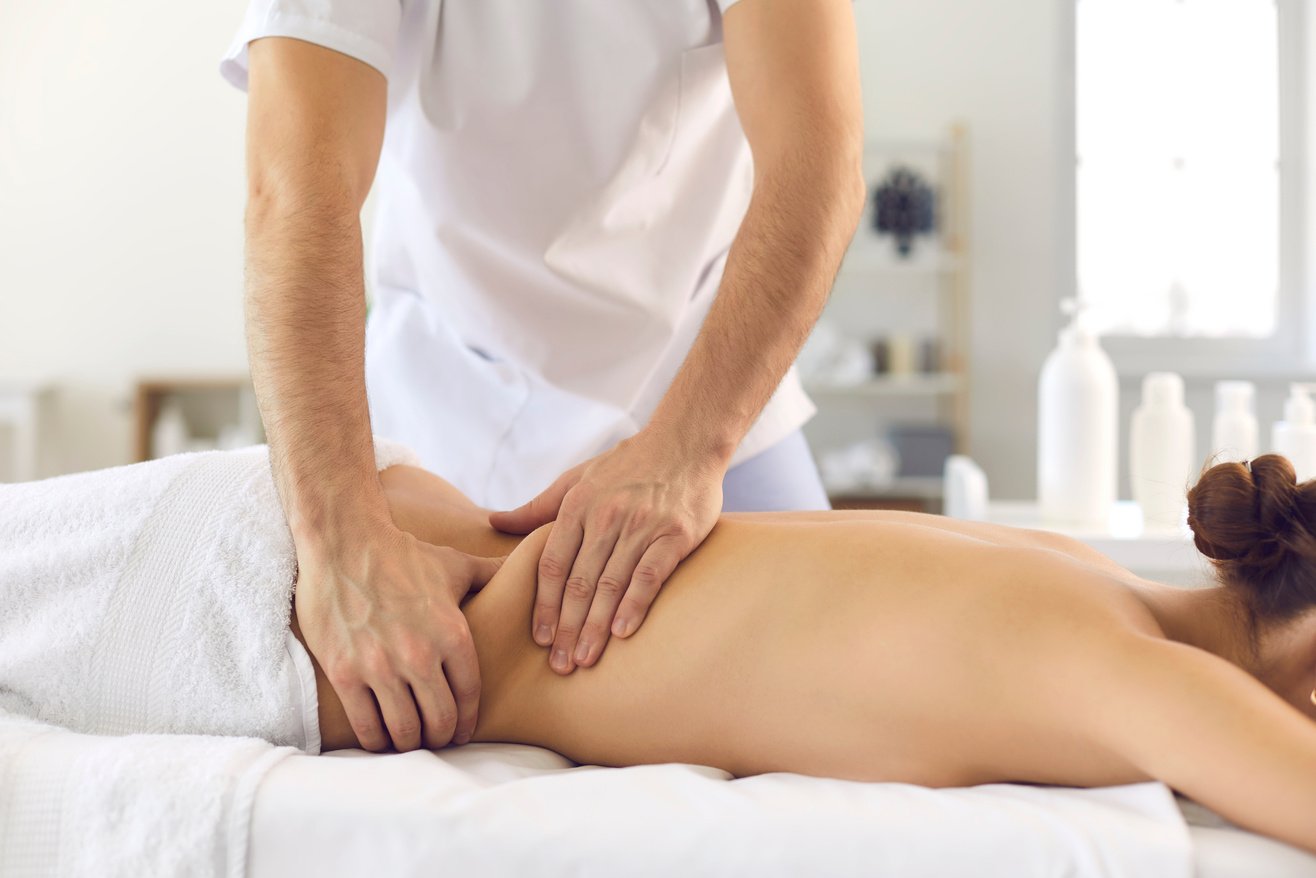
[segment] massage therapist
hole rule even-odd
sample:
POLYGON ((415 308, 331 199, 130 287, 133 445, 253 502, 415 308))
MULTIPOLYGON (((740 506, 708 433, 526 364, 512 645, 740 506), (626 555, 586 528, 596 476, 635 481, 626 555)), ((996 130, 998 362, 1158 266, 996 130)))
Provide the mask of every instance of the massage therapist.
POLYGON ((248 92, 245 312, 251 371, 299 564, 296 607, 303 636, 339 695, 361 744, 371 750, 465 743, 476 723, 481 677, 459 599, 491 577, 498 562, 419 542, 393 526, 375 472, 371 431, 401 441, 483 507, 497 529, 518 534, 557 520, 541 560, 531 634, 560 674, 597 661, 610 635, 631 636, 672 569, 706 537, 721 510, 824 509, 827 501, 799 427, 814 411, 791 365, 822 307, 862 208, 862 123, 851 0, 255 0, 220 67, 225 79, 248 92), (377 202, 369 259, 374 309, 367 324, 360 210, 373 181, 377 202))

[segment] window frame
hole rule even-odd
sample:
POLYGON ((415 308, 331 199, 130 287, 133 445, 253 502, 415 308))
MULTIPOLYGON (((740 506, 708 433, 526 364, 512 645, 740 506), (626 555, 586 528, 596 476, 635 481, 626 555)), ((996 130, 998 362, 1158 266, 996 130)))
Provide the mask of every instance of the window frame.
MULTIPOLYGON (((1307 266, 1312 263, 1311 246, 1304 231, 1316 200, 1308 179, 1307 145, 1316 141, 1307 125, 1316 118, 1305 109, 1304 95, 1316 95, 1316 73, 1306 61, 1316 43, 1316 15, 1304 12, 1303 0, 1272 0, 1276 6, 1279 37, 1279 172, 1280 238, 1277 330, 1272 336, 1256 339, 1158 336, 1102 335, 1100 341, 1122 376, 1157 370, 1172 370, 1187 376, 1225 376, 1245 378, 1290 377, 1309 372, 1316 363, 1316 295, 1307 278, 1307 266)), ((1059 261, 1061 299, 1077 295, 1077 3, 1101 0, 1073 0, 1062 5, 1061 26, 1063 30, 1059 121, 1061 150, 1060 173, 1061 220, 1065 225, 1059 261)))

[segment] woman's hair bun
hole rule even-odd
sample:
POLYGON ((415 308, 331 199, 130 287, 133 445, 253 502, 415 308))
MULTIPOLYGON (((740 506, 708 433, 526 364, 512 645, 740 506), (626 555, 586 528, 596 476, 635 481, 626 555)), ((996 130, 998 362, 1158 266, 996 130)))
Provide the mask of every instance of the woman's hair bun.
POLYGON ((1292 518, 1296 489, 1294 469, 1286 458, 1276 455, 1267 455, 1252 461, 1251 466, 1235 462, 1218 464, 1206 470, 1188 494, 1189 522, 1199 550, 1208 557, 1220 561, 1236 561, 1257 553, 1263 542, 1273 549, 1275 541, 1270 538, 1292 518))
POLYGON ((1250 590, 1259 616, 1285 617, 1316 600, 1316 538, 1308 528, 1308 522, 1316 523, 1316 481, 1296 484, 1294 467, 1286 457, 1270 453, 1252 460, 1249 465, 1233 462, 1217 464, 1206 470, 1188 494, 1188 520, 1198 550, 1215 561, 1225 583, 1250 590))

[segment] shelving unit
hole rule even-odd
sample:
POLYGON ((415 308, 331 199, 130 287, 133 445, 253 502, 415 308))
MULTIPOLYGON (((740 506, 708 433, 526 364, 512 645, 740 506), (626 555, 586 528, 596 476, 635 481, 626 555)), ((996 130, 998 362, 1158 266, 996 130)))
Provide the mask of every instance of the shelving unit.
MULTIPOLYGON (((833 299, 869 295, 872 309, 883 309, 885 288, 924 281, 934 291, 935 333, 940 347, 939 372, 873 376, 859 383, 838 383, 806 379, 805 385, 822 415, 839 410, 871 412, 874 426, 885 408, 925 398, 935 410, 934 422, 951 428, 956 452, 967 453, 970 446, 969 401, 969 252, 967 196, 968 138, 966 126, 956 123, 941 138, 871 140, 866 146, 865 171, 871 192, 889 167, 903 163, 931 171, 936 192, 936 230, 930 238, 918 240, 909 258, 898 257, 870 231, 872 204, 867 206, 863 223, 845 257, 833 299), (864 291, 848 288, 862 285, 864 291)), ((832 504, 839 508, 899 508, 940 511, 942 488, 938 477, 905 476, 879 488, 866 488, 858 492, 832 491, 832 504)), ((814 440, 816 455, 827 451, 814 440)), ((852 441, 871 438, 871 434, 852 436, 852 441)))
POLYGON ((137 383, 134 402, 135 432, 135 460, 144 461, 157 457, 156 450, 152 446, 152 432, 163 405, 168 400, 175 400, 182 408, 194 435, 196 449, 216 446, 220 430, 231 425, 250 423, 258 441, 265 441, 258 415, 250 410, 255 405, 248 376, 228 376, 155 376, 142 379, 137 383))
POLYGON ((939 511, 943 496, 942 479, 935 477, 898 477, 888 485, 877 489, 867 489, 857 492, 835 492, 829 498, 834 509, 891 509, 921 512, 930 511, 939 511))
POLYGON ((943 252, 928 256, 918 256, 905 260, 897 261, 889 257, 876 254, 867 249, 849 252, 844 260, 846 268, 853 271, 861 271, 872 274, 893 274, 897 275, 939 273, 949 274, 958 271, 960 267, 960 259, 956 254, 943 252))
POLYGON ((923 395, 941 395, 958 393, 963 383, 961 374, 953 372, 938 372, 889 376, 885 375, 875 376, 863 382, 852 384, 841 384, 816 381, 806 382, 806 390, 813 396, 869 397, 923 395))

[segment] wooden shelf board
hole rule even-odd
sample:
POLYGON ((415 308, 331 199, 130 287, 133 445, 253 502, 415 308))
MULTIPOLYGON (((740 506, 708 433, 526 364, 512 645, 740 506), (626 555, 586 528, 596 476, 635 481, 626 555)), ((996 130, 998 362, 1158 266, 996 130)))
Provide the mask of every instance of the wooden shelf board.
POLYGON ((850 250, 845 256, 840 271, 849 274, 941 274, 953 272, 960 266, 960 259, 952 252, 943 250, 931 255, 917 253, 908 259, 902 259, 879 252, 874 252, 867 247, 857 247, 850 250))
POLYGON ((806 381, 804 386, 807 393, 823 396, 877 397, 888 396, 944 395, 957 392, 963 385, 960 374, 952 372, 942 372, 892 376, 875 376, 865 381, 853 384, 832 383, 821 381, 806 381))

